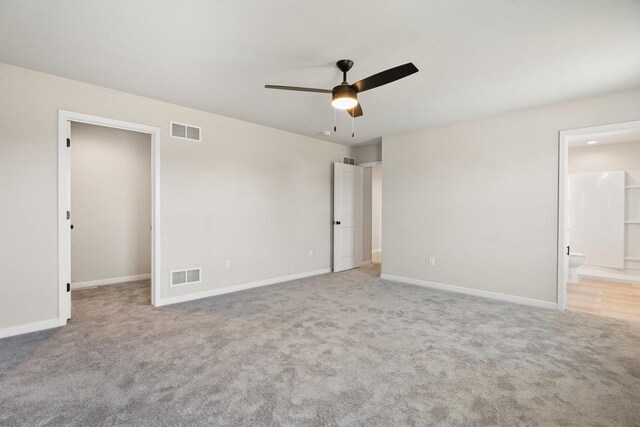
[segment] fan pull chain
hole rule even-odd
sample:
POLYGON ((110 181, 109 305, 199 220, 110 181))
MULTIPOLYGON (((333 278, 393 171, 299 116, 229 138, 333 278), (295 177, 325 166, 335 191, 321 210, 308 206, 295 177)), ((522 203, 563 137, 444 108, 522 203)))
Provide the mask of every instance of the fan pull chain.
MULTIPOLYGON (((356 117, 352 116, 352 139, 355 135, 355 118, 356 117)), ((355 116, 355 111, 354 114, 355 116)))
POLYGON ((338 131, 337 130, 336 124, 337 120, 337 109, 334 108, 334 132, 338 131))

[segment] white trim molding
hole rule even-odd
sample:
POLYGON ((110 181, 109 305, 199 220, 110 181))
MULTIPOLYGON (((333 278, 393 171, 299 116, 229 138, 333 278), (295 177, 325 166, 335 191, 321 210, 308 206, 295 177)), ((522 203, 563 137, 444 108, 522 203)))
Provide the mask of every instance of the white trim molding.
POLYGON ((326 274, 331 272, 330 268, 323 269, 273 278, 252 282, 234 285, 212 289, 200 292, 171 297, 162 298, 155 306, 162 306, 185 302, 225 294, 271 285, 295 280, 315 276, 326 274))
POLYGON ((373 161, 371 162, 357 163, 357 166, 366 167, 380 166, 382 165, 382 161, 373 161))
POLYGON ((58 110, 58 325, 65 325, 71 313, 70 300, 66 284, 71 282, 70 220, 67 216, 67 211, 72 210, 70 204, 70 153, 67 147, 67 140, 70 136, 70 124, 74 122, 125 130, 149 134, 151 138, 151 154, 152 186, 151 190, 152 214, 152 235, 151 300, 152 305, 156 305, 160 299, 161 283, 161 179, 161 129, 157 127, 74 112, 58 110))
POLYGON ((114 284, 132 282, 143 280, 151 279, 151 273, 136 275, 102 279, 81 282, 71 283, 71 289, 74 290, 83 288, 114 284))
POLYGON ((58 318, 54 318, 48 320, 19 325, 0 329, 0 339, 13 336, 59 327, 60 326, 58 318))
POLYGON ((428 281, 387 274, 381 274, 381 279, 391 281, 420 286, 428 288, 458 293, 496 300, 524 305, 548 309, 557 309, 557 304, 553 302, 517 296, 489 291, 482 290, 428 281))

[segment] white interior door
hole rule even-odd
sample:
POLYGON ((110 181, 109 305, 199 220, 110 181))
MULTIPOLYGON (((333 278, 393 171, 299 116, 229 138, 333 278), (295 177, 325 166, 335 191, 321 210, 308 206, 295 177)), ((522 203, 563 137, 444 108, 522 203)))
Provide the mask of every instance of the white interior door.
POLYGON ((359 267, 362 262, 362 227, 363 217, 362 213, 363 195, 363 171, 362 167, 335 162, 334 167, 334 210, 333 233, 334 244, 333 253, 333 271, 337 272, 359 267))

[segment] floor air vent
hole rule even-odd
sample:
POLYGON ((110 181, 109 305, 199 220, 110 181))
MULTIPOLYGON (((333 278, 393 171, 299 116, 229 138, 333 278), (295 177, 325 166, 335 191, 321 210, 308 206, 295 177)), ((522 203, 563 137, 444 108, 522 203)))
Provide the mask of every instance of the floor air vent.
POLYGON ((196 268, 192 269, 171 271, 171 281, 170 286, 179 286, 188 284, 197 283, 201 281, 201 268, 196 268))
POLYGON ((171 136, 175 138, 184 139, 192 141, 201 141, 201 128, 199 127, 184 124, 173 122, 170 123, 171 132, 171 136))

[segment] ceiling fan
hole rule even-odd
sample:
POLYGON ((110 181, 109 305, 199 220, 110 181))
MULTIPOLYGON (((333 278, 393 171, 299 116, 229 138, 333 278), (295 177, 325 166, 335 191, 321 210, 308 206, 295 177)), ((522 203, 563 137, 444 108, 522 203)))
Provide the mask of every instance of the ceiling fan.
POLYGON ((274 89, 298 91, 322 93, 331 93, 332 97, 332 106, 337 109, 346 110, 353 118, 363 116, 362 108, 357 99, 358 93, 362 92, 390 83, 408 76, 419 71, 413 63, 407 63, 378 73, 361 80, 353 84, 347 83, 347 73, 353 66, 353 61, 346 59, 341 59, 336 64, 337 68, 343 73, 343 82, 332 89, 333 90, 323 89, 275 85, 265 85, 265 88, 274 89))

